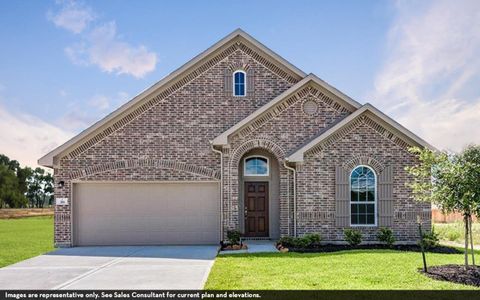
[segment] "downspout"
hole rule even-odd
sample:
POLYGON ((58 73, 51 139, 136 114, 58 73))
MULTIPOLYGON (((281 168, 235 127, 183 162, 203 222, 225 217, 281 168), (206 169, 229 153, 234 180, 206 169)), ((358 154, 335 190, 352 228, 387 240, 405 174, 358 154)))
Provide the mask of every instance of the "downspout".
POLYGON ((224 222, 223 219, 224 218, 223 213, 224 208, 223 205, 223 152, 214 148, 213 144, 210 141, 212 151, 216 152, 216 153, 220 154, 221 165, 220 174, 220 220, 221 226, 220 230, 221 240, 223 241, 224 222))
POLYGON ((292 171, 293 173, 293 208, 294 212, 293 214, 294 236, 295 238, 297 235, 297 231, 296 212, 296 172, 295 168, 290 167, 287 165, 287 161, 284 161, 284 167, 287 169, 292 171))

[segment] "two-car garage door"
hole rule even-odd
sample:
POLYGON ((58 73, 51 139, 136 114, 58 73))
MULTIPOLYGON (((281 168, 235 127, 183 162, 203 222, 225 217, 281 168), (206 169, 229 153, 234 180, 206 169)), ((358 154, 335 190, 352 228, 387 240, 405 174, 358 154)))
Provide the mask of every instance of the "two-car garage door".
POLYGON ((219 230, 220 226, 219 217, 219 191, 217 183, 75 183, 73 190, 73 241, 75 245, 149 245, 172 244, 216 244, 220 241, 219 230))

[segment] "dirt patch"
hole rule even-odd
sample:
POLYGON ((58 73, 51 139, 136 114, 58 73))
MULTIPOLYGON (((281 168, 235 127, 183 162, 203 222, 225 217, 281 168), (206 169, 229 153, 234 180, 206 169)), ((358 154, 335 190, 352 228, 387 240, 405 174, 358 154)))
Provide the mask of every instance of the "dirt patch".
POLYGON ((54 212, 54 208, 38 208, 16 209, 7 209, 4 208, 0 209, 0 219, 21 218, 25 217, 44 216, 53 216, 54 212))
MULTIPOLYGON (((326 244, 324 245, 317 245, 312 248, 303 249, 293 248, 289 248, 289 251, 295 252, 306 253, 312 253, 333 252, 351 250, 366 249, 364 250, 373 249, 388 249, 402 251, 406 251, 421 252, 420 246, 416 245, 394 245, 391 247, 381 244, 371 244, 359 245, 354 247, 349 245, 344 245, 326 244)), ((448 254, 459 254, 464 253, 456 248, 445 246, 438 246, 429 249, 425 252, 448 254)))
POLYGON ((480 287, 480 266, 468 266, 466 269, 464 265, 442 265, 440 266, 436 266, 428 267, 428 272, 426 273, 421 269, 418 270, 425 275, 433 279, 475 286, 480 287))

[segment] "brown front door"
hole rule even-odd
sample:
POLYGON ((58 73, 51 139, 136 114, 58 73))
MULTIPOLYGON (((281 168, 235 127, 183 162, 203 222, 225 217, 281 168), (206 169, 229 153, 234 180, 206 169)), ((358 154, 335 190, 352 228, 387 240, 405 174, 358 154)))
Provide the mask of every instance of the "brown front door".
POLYGON ((268 199, 269 198, 268 191, 268 182, 245 182, 245 236, 250 237, 269 237, 269 230, 268 226, 269 222, 268 210, 269 206, 268 199))

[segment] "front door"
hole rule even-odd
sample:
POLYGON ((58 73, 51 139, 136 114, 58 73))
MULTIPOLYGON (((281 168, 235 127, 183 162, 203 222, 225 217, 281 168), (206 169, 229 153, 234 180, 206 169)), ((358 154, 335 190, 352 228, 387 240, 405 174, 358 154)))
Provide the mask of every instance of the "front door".
POLYGON ((245 205, 245 236, 250 237, 269 237, 269 219, 268 213, 269 207, 268 182, 245 182, 245 197, 244 201, 245 205))

